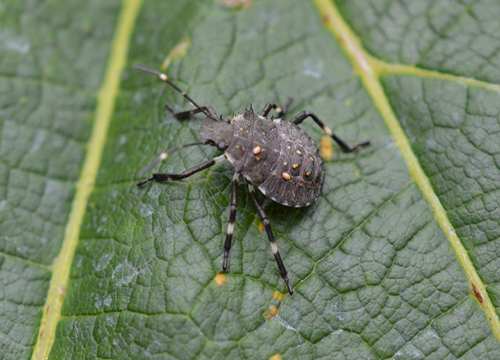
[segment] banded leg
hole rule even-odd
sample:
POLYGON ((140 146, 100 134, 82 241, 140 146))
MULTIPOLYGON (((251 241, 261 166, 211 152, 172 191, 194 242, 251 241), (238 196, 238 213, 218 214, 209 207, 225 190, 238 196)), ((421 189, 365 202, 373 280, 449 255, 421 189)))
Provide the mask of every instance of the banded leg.
POLYGON ((265 117, 269 114, 270 110, 273 109, 277 112, 280 118, 282 118, 286 115, 293 100, 291 97, 289 97, 286 104, 284 109, 281 109, 276 103, 272 102, 267 103, 264 108, 260 113, 259 115, 265 117))
POLYGON ((139 187, 151 181, 163 182, 173 180, 180 180, 188 177, 198 172, 208 168, 224 160, 225 159, 224 155, 221 155, 205 162, 187 170, 179 174, 161 173, 155 173, 147 179, 139 181, 137 184, 139 187))
POLYGON ((228 266, 228 259, 229 253, 231 246, 234 229, 235 219, 237 211, 238 197, 238 183, 239 173, 235 173, 233 179, 232 188, 231 205, 230 216, 224 248, 224 253, 223 260, 222 271, 226 271, 228 266))
POLYGON ((293 295, 293 289, 287 275, 287 271, 284 265, 278 250, 271 227, 269 220, 258 200, 255 192, 255 188, 251 185, 248 185, 251 196, 255 207, 256 207, 258 214, 262 221, 267 233, 270 245, 282 277, 288 290, 290 295, 293 295))
POLYGON ((173 153, 183 148, 192 146, 201 145, 208 145, 209 141, 207 140, 203 141, 186 144, 175 147, 165 152, 163 152, 155 159, 142 170, 139 174, 140 178, 141 177, 143 176, 148 172, 155 166, 162 161, 166 159, 173 153))
POLYGON ((337 143, 344 152, 352 152, 357 150, 362 147, 370 145, 370 141, 362 142, 352 147, 351 147, 341 139, 334 134, 332 130, 325 125, 314 113, 307 111, 303 111, 296 116, 292 119, 290 121, 296 125, 298 125, 304 120, 308 117, 310 117, 337 143))

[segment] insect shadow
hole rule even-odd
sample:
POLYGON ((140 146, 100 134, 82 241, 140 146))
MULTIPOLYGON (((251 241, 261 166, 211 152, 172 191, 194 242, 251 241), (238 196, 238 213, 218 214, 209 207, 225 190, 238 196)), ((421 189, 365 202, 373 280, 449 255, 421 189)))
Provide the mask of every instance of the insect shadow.
POLYGON ((164 182, 184 179, 223 161, 228 161, 235 169, 232 181, 231 204, 229 221, 224 248, 222 271, 226 271, 228 267, 229 253, 231 246, 238 203, 238 183, 240 175, 246 179, 252 201, 263 224, 279 270, 290 295, 293 295, 293 288, 278 249, 269 220, 257 197, 256 188, 268 198, 279 204, 294 208, 306 207, 318 200, 324 182, 325 168, 323 159, 317 146, 307 133, 297 126, 309 116, 335 141, 344 152, 353 152, 371 143, 366 141, 350 146, 336 135, 313 112, 303 111, 287 122, 284 118, 291 104, 290 98, 283 110, 273 102, 268 102, 260 112, 255 113, 252 106, 231 119, 217 114, 211 106, 200 106, 187 94, 171 81, 168 75, 136 64, 135 69, 155 75, 175 89, 196 108, 192 110, 177 112, 167 103, 166 107, 177 119, 186 118, 202 112, 206 117, 200 126, 199 133, 202 141, 180 145, 162 153, 140 172, 141 177, 154 168, 157 164, 166 159, 173 153, 183 148, 200 145, 209 145, 217 147, 223 154, 177 174, 169 173, 154 173, 149 177, 136 183, 140 187, 151 181, 164 182), (267 118, 272 109, 278 114, 278 118, 267 118))

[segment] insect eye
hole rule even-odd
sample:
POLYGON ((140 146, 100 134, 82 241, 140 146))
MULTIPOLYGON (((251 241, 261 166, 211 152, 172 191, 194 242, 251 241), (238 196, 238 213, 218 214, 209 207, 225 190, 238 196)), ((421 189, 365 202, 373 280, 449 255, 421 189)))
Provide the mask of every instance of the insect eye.
POLYGON ((217 147, 220 151, 224 151, 228 146, 225 141, 219 141, 221 142, 217 143, 217 147))

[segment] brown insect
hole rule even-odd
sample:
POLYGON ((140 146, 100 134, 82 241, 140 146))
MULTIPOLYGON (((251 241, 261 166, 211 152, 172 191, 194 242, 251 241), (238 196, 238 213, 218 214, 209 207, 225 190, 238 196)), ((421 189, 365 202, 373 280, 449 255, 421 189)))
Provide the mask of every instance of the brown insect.
POLYGON ((303 111, 289 121, 283 119, 291 103, 290 98, 284 110, 272 102, 267 103, 261 112, 255 113, 251 107, 242 114, 231 119, 217 115, 212 107, 206 106, 201 107, 171 81, 166 74, 140 66, 134 68, 157 76, 180 93, 197 108, 191 111, 175 112, 169 104, 165 106, 178 118, 185 118, 202 112, 206 117, 200 127, 199 133, 203 141, 182 145, 162 153, 139 174, 142 176, 160 162, 179 149, 197 145, 207 145, 216 146, 223 154, 178 174, 154 173, 148 178, 137 183, 139 187, 151 181, 160 182, 183 179, 225 160, 232 164, 235 170, 232 185, 231 210, 225 243, 222 270, 227 271, 229 251, 231 246, 238 201, 238 181, 240 174, 246 179, 252 200, 266 230, 272 250, 282 277, 290 294, 293 294, 293 289, 277 247, 269 220, 257 198, 255 188, 259 189, 262 194, 280 204, 291 207, 300 208, 314 203, 319 197, 324 181, 325 169, 323 159, 317 146, 307 133, 297 126, 309 116, 337 143, 344 152, 352 152, 371 143, 366 141, 351 147, 338 137, 313 112, 303 111), (273 108, 279 115, 278 119, 266 118, 273 108))

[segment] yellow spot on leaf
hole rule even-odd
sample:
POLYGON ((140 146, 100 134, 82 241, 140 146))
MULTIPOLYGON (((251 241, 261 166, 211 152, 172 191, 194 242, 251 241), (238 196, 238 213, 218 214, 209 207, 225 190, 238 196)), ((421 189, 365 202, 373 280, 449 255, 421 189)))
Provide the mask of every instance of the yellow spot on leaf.
POLYGON ((186 38, 181 40, 178 44, 174 46, 165 59, 162 64, 161 67, 162 70, 166 70, 174 58, 181 57, 186 55, 186 49, 189 44, 189 40, 190 39, 186 38))
POLYGON ((268 34, 272 34, 274 30, 272 28, 268 28, 267 31, 268 34))
POLYGON ((273 305, 271 305, 267 311, 263 314, 266 320, 270 320, 273 317, 278 313, 278 309, 273 305))
POLYGON ((274 299, 278 299, 280 302, 283 301, 284 295, 278 291, 276 289, 274 293, 273 292, 273 297, 274 299))
POLYGON ((358 177, 360 172, 359 169, 356 169, 355 172, 355 176, 358 177))
POLYGON ((352 100, 347 99, 345 101, 345 105, 349 106, 349 104, 350 106, 352 102, 350 101, 352 100))
POLYGON ((259 222, 258 228, 260 232, 264 232, 263 231, 265 228, 262 222, 259 222))
POLYGON ((216 275, 213 280, 216 282, 219 287, 227 283, 227 278, 225 274, 222 274, 220 273, 216 275))
POLYGON ((280 353, 276 354, 270 357, 268 360, 282 360, 282 358, 280 354, 278 354, 280 353))
POLYGON ((321 153, 324 160, 328 162, 331 161, 332 156, 333 148, 330 137, 326 136, 323 136, 320 143, 321 153))

